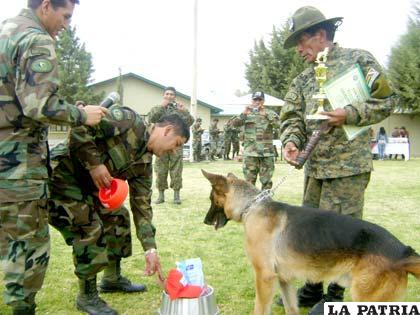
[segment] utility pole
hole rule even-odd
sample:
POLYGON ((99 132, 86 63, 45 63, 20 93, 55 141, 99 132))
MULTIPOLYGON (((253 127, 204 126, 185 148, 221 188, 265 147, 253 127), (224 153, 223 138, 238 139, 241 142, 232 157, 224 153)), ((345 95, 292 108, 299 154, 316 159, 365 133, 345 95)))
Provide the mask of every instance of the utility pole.
MULTIPOLYGON (((194 0, 193 23, 194 23, 193 28, 193 80, 192 84, 191 103, 191 113, 195 120, 197 119, 197 46, 198 14, 198 0, 194 0)), ((190 128, 190 135, 191 133, 190 142, 190 162, 193 162, 193 143, 192 128, 190 128)))

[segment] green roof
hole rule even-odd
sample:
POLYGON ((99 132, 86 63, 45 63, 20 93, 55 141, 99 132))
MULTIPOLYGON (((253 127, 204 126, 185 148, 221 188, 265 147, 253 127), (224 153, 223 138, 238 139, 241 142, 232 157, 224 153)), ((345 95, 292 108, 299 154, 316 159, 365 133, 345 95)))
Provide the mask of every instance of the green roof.
MULTIPOLYGON (((134 78, 156 87, 162 90, 162 93, 166 87, 166 86, 150 80, 134 73, 130 72, 122 75, 122 79, 127 78, 134 78)), ((202 106, 209 108, 211 111, 211 113, 218 113, 222 111, 222 109, 209 104, 205 102, 201 101, 197 99, 197 103, 202 106)), ((118 76, 112 78, 94 83, 89 85, 91 87, 99 85, 104 84, 110 83, 118 79, 118 76)), ((191 97, 185 94, 178 91, 177 90, 177 95, 181 96, 182 97, 191 101, 191 97)))

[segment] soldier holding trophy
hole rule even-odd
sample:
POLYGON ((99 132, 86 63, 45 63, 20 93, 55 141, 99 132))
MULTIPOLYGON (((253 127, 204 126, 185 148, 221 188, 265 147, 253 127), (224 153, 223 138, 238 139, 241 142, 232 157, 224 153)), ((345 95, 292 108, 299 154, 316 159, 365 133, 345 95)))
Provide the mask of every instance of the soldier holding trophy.
MULTIPOLYGON (((286 95, 280 118, 284 159, 290 164, 297 165, 297 157, 308 145, 309 140, 318 134, 319 141, 308 158, 305 167, 304 195, 303 200, 304 205, 362 218, 365 190, 369 182, 372 169, 372 158, 370 149, 368 132, 362 132, 350 141, 341 126, 346 125, 361 127, 377 123, 389 116, 392 111, 391 88, 380 65, 370 53, 364 50, 341 48, 333 41, 336 29, 342 23, 343 17, 327 18, 316 8, 307 6, 296 10, 290 21, 291 34, 284 43, 285 48, 296 47, 298 53, 310 66, 293 80, 286 95), (349 103, 333 110, 323 90, 324 83, 338 76, 354 65, 360 66, 371 96, 365 101, 349 103)), ((304 307, 314 306, 309 314, 323 314, 323 303, 327 301, 343 301, 344 288, 335 283, 330 283, 324 296, 322 283, 308 283, 298 291, 299 305, 304 307)))

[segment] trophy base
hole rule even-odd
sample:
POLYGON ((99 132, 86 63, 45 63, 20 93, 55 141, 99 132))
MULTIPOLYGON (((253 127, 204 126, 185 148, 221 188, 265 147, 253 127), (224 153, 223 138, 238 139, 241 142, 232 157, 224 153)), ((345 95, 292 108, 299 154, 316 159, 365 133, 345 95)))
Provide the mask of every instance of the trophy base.
POLYGON ((310 115, 306 115, 306 119, 311 120, 326 120, 330 118, 329 116, 318 114, 314 114, 310 115))

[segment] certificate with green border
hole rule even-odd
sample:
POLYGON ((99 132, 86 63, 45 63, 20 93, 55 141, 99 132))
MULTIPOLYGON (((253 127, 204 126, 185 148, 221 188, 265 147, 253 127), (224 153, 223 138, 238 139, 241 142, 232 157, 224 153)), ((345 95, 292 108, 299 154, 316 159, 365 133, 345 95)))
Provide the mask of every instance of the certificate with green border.
MULTIPOLYGON (((330 104, 333 109, 342 108, 347 105, 354 103, 366 101, 370 96, 369 89, 360 66, 359 64, 354 64, 342 73, 328 81, 324 85, 324 90, 330 104)), ((369 126, 361 127, 345 125, 343 127, 348 140, 353 140, 357 135, 370 128, 369 126)))

